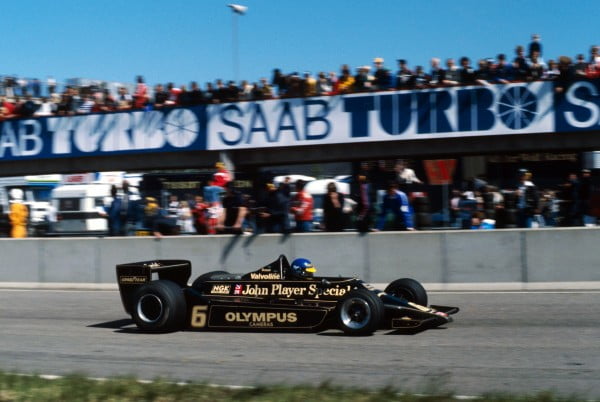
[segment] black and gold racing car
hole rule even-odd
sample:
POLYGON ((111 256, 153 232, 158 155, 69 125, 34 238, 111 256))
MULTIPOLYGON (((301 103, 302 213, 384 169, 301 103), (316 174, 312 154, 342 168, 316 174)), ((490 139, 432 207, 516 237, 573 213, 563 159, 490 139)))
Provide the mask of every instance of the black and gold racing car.
POLYGON ((337 328, 350 335, 368 335, 379 329, 400 330, 419 330, 441 326, 452 321, 451 315, 459 311, 458 307, 428 305, 428 296, 422 285, 414 279, 404 278, 393 281, 381 292, 357 278, 304 276, 296 275, 286 257, 282 255, 273 262, 257 270, 244 274, 237 274, 224 271, 212 271, 199 276, 190 286, 191 262, 186 260, 159 260, 120 264, 116 268, 118 284, 124 308, 140 330, 150 332, 170 332, 184 329, 201 330, 229 330, 320 331, 337 328))

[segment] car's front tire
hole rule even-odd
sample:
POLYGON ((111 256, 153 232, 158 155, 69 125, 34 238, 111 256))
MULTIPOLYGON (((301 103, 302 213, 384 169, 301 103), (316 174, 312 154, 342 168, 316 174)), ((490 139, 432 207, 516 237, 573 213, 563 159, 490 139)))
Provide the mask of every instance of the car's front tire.
POLYGON ((340 329, 345 333, 349 335, 360 336, 369 335, 377 330, 384 314, 384 307, 383 303, 379 297, 370 291, 365 289, 359 289, 350 292, 340 301, 336 310, 338 324, 340 329))
POLYGON ((133 308, 131 312, 134 322, 141 330, 149 332, 170 332, 180 330, 184 325, 186 313, 186 303, 182 288, 172 281, 166 280, 156 280, 148 283, 140 287, 135 293, 133 299, 133 308))
POLYGON ((410 278, 401 278, 403 279, 398 279, 392 282, 385 288, 385 292, 390 295, 401 298, 413 303, 423 306, 427 306, 428 300, 427 292, 421 284, 420 282, 410 278))

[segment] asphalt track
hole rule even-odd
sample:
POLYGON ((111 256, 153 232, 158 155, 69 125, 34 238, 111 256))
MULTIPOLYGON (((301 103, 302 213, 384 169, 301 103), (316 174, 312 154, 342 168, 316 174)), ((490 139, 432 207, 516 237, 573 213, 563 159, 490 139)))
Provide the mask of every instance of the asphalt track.
POLYGON ((592 290, 561 292, 431 292, 430 303, 461 306, 461 311, 454 322, 445 327, 410 335, 380 332, 373 336, 360 338, 343 336, 337 331, 314 334, 219 332, 184 332, 156 335, 137 333, 123 311, 117 291, 4 290, 0 290, 0 369, 12 372, 61 375, 76 372, 95 377, 134 375, 141 379, 166 378, 176 381, 199 381, 227 385, 286 384, 317 384, 327 381, 340 386, 373 388, 389 385, 405 391, 433 393, 447 391, 462 395, 477 395, 491 391, 530 393, 547 390, 563 395, 574 394, 589 398, 600 398, 600 292, 592 290))

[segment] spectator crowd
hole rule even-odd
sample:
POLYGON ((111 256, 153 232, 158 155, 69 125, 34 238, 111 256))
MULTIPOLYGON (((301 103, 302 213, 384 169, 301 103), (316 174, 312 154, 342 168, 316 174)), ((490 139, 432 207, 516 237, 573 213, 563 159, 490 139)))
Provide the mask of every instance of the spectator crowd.
POLYGON ((424 66, 409 67, 408 59, 399 59, 396 73, 385 67, 383 58, 377 57, 373 60, 373 67, 366 65, 353 69, 346 64, 342 65, 339 72, 300 73, 296 72, 285 74, 279 69, 274 69, 270 80, 262 78, 257 82, 243 81, 239 83, 218 79, 214 82, 207 82, 203 89, 196 81, 189 85, 157 84, 151 89, 139 75, 134 87, 120 86, 116 94, 101 85, 83 86, 67 86, 59 93, 56 80, 50 76, 45 84, 46 91, 43 95, 43 85, 39 79, 29 79, 7 76, 0 80, 0 120, 17 117, 81 114, 134 109, 148 109, 282 98, 324 96, 358 92, 432 88, 443 86, 472 85, 489 85, 501 83, 545 80, 556 81, 557 91, 561 91, 574 80, 600 78, 600 46, 591 46, 588 58, 579 53, 574 60, 566 56, 544 61, 540 36, 534 34, 528 46, 517 46, 512 57, 500 53, 494 58, 478 59, 475 64, 469 57, 460 57, 457 62, 452 58, 446 59, 444 63, 438 58, 432 58, 427 72, 424 66))

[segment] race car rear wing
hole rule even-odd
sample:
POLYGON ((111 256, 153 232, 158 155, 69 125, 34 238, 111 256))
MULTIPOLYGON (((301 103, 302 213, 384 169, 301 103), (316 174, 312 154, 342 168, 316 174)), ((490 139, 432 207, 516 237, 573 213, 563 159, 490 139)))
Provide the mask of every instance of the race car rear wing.
POLYGON ((191 262, 187 260, 154 260, 121 264, 116 265, 116 272, 119 289, 124 308, 127 313, 130 313, 133 295, 138 288, 154 279, 167 280, 173 281, 181 287, 186 287, 191 274, 191 262))

